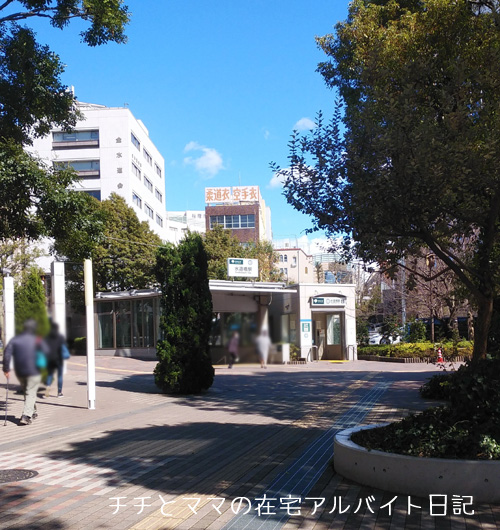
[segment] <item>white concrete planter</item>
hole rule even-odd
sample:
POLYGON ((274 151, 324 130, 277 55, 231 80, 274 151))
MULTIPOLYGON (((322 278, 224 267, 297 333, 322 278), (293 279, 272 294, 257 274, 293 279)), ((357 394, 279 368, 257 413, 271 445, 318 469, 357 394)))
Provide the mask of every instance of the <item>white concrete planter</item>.
POLYGON ((352 442, 350 438, 354 432, 364 429, 379 427, 386 424, 379 424, 348 429, 340 432, 336 435, 334 443, 334 461, 335 471, 342 476, 363 485, 399 494, 426 497, 431 494, 441 494, 467 496, 472 496, 474 502, 495 503, 500 502, 500 461, 443 459, 439 458, 424 458, 401 455, 366 449, 352 442))

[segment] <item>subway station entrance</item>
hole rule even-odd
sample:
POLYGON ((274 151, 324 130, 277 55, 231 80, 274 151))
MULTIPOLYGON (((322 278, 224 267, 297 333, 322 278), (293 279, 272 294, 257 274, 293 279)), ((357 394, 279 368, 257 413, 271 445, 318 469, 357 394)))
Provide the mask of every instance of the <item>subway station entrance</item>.
POLYGON ((345 342, 344 338, 345 334, 344 312, 339 312, 333 313, 313 312, 313 332, 315 339, 315 343, 317 347, 317 355, 320 360, 344 360, 345 342))

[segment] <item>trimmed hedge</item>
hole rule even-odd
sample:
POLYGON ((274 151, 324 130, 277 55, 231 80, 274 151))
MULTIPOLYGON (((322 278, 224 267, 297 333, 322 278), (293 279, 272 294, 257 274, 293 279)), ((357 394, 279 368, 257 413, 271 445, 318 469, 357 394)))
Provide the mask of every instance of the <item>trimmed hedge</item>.
POLYGON ((458 356, 463 357, 468 357, 472 355, 473 349, 473 343, 469 341, 461 341, 457 343, 450 342, 440 343, 434 350, 434 346, 431 342, 413 343, 403 343, 384 345, 368 346, 358 347, 358 355, 372 355, 384 357, 401 358, 422 358, 435 357, 436 353, 437 347, 441 347, 443 356, 445 359, 451 359, 458 356))

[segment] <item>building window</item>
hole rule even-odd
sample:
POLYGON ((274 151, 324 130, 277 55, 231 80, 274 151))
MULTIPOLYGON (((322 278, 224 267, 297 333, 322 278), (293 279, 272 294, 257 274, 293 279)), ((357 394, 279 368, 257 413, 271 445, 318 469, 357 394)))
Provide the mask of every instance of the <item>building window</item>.
POLYGON ((152 192, 153 190, 153 185, 151 181, 145 176, 144 177, 144 184, 149 191, 152 192))
POLYGON ((296 267, 297 265, 297 258, 298 257, 294 256, 292 258, 292 267, 296 267))
POLYGON ((163 218, 159 215, 157 213, 156 218, 156 223, 161 227, 163 227, 163 218))
POLYGON ((141 172, 139 168, 133 163, 132 164, 132 172, 134 175, 140 179, 141 179, 141 172))
POLYGON ((288 257, 285 253, 283 261, 286 263, 288 262, 288 257))
POLYGON ((56 161, 52 164, 56 170, 61 170, 71 168, 76 171, 81 178, 86 179, 99 178, 100 174, 100 160, 74 160, 72 161, 56 161))
POLYGON ((91 196, 95 198, 100 201, 101 199, 101 191, 99 190, 89 190, 77 189, 79 190, 75 190, 75 191, 83 193, 86 193, 91 196))
POLYGON ((142 200, 139 195, 138 195, 134 192, 133 191, 132 198, 133 204, 142 209, 142 200))
POLYGON ((53 132, 53 148, 76 147, 95 147, 99 145, 99 130, 79 130, 81 131, 61 132, 53 132))
POLYGON ((141 146, 140 142, 137 138, 132 132, 131 135, 131 140, 133 145, 140 151, 140 146, 141 146))
POLYGON ((152 158, 151 156, 146 149, 143 148, 143 155, 146 160, 149 164, 150 165, 152 165, 152 158))
POLYGON ((255 228, 255 214, 250 214, 248 215, 230 215, 210 216, 210 226, 211 230, 215 225, 220 225, 226 229, 232 229, 255 228))
POLYGON ((155 162, 155 171, 157 175, 161 178, 162 176, 162 171, 160 167, 155 162))
POLYGON ((155 196, 158 201, 163 202, 163 196, 161 192, 156 188, 155 189, 155 196))
POLYGON ((281 253, 279 256, 279 261, 282 262, 283 262, 283 256, 281 253))
POLYGON ((86 193, 100 201, 101 199, 101 191, 99 190, 85 190, 85 194, 86 193))
POLYGON ((147 215, 152 219, 153 219, 154 215, 153 209, 147 204, 145 204, 145 208, 144 208, 147 215))

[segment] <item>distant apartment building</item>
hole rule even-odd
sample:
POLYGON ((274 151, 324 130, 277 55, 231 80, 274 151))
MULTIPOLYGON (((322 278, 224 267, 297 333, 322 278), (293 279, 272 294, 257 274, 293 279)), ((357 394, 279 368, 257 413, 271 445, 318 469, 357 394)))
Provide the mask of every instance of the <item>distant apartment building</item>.
POLYGON ((243 243, 255 242, 265 240, 272 241, 271 218, 271 213, 260 194, 259 186, 236 186, 230 187, 205 188, 205 203, 206 231, 212 230, 215 225, 219 225, 229 230, 243 243))
POLYGON ((354 283, 353 264, 344 262, 340 254, 336 252, 317 254, 312 256, 315 272, 315 282, 333 284, 349 284, 354 283))
POLYGON ((107 199, 113 192, 123 197, 128 205, 132 206, 140 221, 146 221, 152 230, 165 240, 171 240, 167 229, 165 201, 164 159, 150 138, 149 133, 142 121, 135 118, 130 109, 121 107, 108 107, 96 104, 78 103, 78 109, 85 117, 78 121, 73 131, 67 132, 56 128, 46 137, 35 139, 29 150, 37 155, 49 165, 56 167, 70 166, 74 168, 81 180, 74 185, 75 189, 85 192, 100 200, 107 199))
POLYGON ((205 212, 204 210, 188 210, 184 211, 168 211, 167 216, 169 222, 175 222, 184 225, 186 229, 192 232, 205 233, 206 229, 205 212))
POLYGON ((311 283, 315 282, 314 268, 312 256, 308 255, 300 248, 275 248, 274 250, 278 257, 278 261, 275 265, 283 275, 284 279, 289 283, 311 283))

